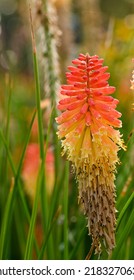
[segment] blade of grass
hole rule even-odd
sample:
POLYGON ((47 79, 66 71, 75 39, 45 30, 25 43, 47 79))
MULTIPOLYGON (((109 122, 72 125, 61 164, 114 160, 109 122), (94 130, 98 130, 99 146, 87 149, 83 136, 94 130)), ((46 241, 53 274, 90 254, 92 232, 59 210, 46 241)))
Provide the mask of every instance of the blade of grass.
MULTIPOLYGON (((20 258, 22 259, 24 255, 25 246, 26 242, 26 238, 27 234, 26 229, 27 225, 25 216, 24 211, 22 206, 21 201, 19 196, 17 196, 17 200, 16 198, 15 202, 13 215, 13 219, 12 224, 14 223, 14 225, 16 229, 16 233, 15 238, 18 239, 18 242, 20 254, 20 258)), ((12 244, 11 245, 12 247, 12 244)))
POLYGON ((10 162, 12 166, 13 171, 15 175, 15 181, 13 189, 9 194, 7 200, 6 207, 5 205, 4 217, 2 223, 0 239, 0 258, 1 260, 4 256, 4 249, 6 242, 6 238, 8 238, 8 230, 12 217, 14 205, 14 202, 17 191, 18 190, 20 173, 24 156, 25 154, 26 148, 29 141, 31 130, 35 116, 36 112, 35 111, 30 125, 30 126, 23 149, 19 164, 17 171, 16 173, 15 170, 12 159, 10 155, 10 153, 8 145, 1 131, 0 130, 0 135, 2 140, 4 143, 7 150, 7 153, 9 157, 10 162))
POLYGON ((46 238, 45 238, 40 251, 38 258, 40 260, 42 260, 44 255, 47 244, 51 233, 54 225, 61 211, 61 207, 60 209, 59 207, 55 214, 51 224, 49 228, 49 232, 48 230, 47 234, 46 238))
MULTIPOLYGON (((7 111, 6 122, 7 123, 3 122, 3 129, 5 137, 6 140, 7 138, 7 143, 9 146, 9 127, 11 108, 11 103, 12 87, 12 83, 11 78, 8 72, 7 74, 6 72, 5 77, 5 107, 4 109, 6 113, 7 111)), ((5 148, 3 149, 2 150, 1 160, 0 167, 1 165, 0 174, 0 179, 2 183, 1 192, 1 200, 0 205, 1 203, 1 208, 3 211, 5 204, 6 201, 5 201, 8 191, 8 186, 7 161, 7 152, 5 148)), ((2 213, 2 217, 3 215, 5 213, 2 213)))
MULTIPOLYGON (((7 116, 5 130, 5 139, 7 140, 7 144, 9 147, 9 128, 10 120, 11 108, 11 104, 12 88, 12 81, 10 76, 8 75, 10 74, 7 74, 6 79, 6 94, 8 98, 7 99, 7 103, 6 108, 7 116)), ((7 178, 7 155, 5 155, 4 167, 3 167, 5 179, 7 178)))
POLYGON ((40 195, 40 191, 42 180, 42 178, 44 174, 44 165, 41 163, 40 171, 39 171, 37 183, 36 189, 36 193, 34 201, 34 205, 33 206, 31 219, 30 224, 28 235, 26 246, 24 258, 26 260, 30 260, 31 258, 32 250, 33 246, 34 232, 36 217, 37 216, 38 204, 40 195))
MULTIPOLYGON (((16 179, 17 175, 17 172, 14 165, 10 151, 8 147, 8 144, 3 135, 2 131, 0 129, 0 136, 5 147, 7 154, 10 166, 12 170, 13 174, 13 175, 16 179)), ((29 212, 25 199, 21 184, 20 180, 18 183, 19 196, 20 195, 24 211, 25 214, 28 221, 30 221, 30 216, 29 212)), ((35 118, 36 112, 34 112, 31 122, 30 127, 30 132, 35 118)))
POLYGON ((117 225, 116 230, 118 230, 118 228, 122 219, 130 204, 134 198, 134 191, 129 198, 121 211, 119 216, 117 220, 117 225))
MULTIPOLYGON (((42 118, 41 105, 40 107, 41 101, 40 86, 39 75, 37 58, 37 54, 36 47, 34 31, 33 24, 31 8, 30 3, 29 6, 29 14, 31 33, 32 42, 33 54, 33 59, 34 75, 35 79, 36 97, 37 114, 38 120, 38 131, 40 150, 40 157, 43 165, 45 163, 44 144, 43 125, 42 118)), ((42 197, 44 197, 44 200, 42 206, 42 210, 44 226, 45 230, 47 228, 48 218, 48 206, 46 194, 46 187, 44 183, 44 179, 42 176, 42 187, 41 189, 42 193, 42 197), (45 200, 45 204, 44 202, 45 200), (45 208, 45 212, 44 210, 45 208)))
POLYGON ((5 133, 5 137, 7 140, 8 145, 9 143, 9 129, 10 119, 11 109, 11 105, 12 89, 12 81, 10 76, 6 79, 8 79, 7 83, 8 89, 7 96, 8 94, 7 107, 7 111, 6 109, 7 113, 6 128, 5 133))
MULTIPOLYGON (((23 208, 23 210, 25 214, 28 224, 30 224, 30 219, 31 219, 28 207, 26 203, 23 191, 20 184, 19 185, 19 193, 21 200, 23 208)), ((36 254, 37 256, 39 254, 39 250, 36 239, 34 237, 34 243, 36 254)))
POLYGON ((125 251, 126 251, 125 254, 125 260, 129 260, 130 259, 129 254, 130 256, 131 244, 131 237, 128 237, 126 246, 125 251))
MULTIPOLYGON (((22 204, 23 210, 24 213, 28 223, 30 223, 30 215, 28 207, 25 199, 23 190, 21 184, 20 180, 18 183, 18 192, 20 196, 22 204)), ((15 167, 13 162, 12 157, 8 148, 8 146, 5 139, 4 138, 3 133, 2 135, 1 130, 0 132, 1 138, 5 147, 6 148, 9 161, 14 177, 18 176, 17 175, 17 171, 16 173, 15 167)), ((37 256, 38 254, 38 248, 36 240, 34 238, 34 243, 37 256)), ((35 117, 35 113, 34 113, 31 126, 32 125, 35 117)), ((11 199, 11 197, 9 197, 9 202, 11 199)), ((7 210, 9 206, 8 205, 7 203, 7 210)), ((9 195, 12 196, 12 194, 9 195)), ((10 201, 9 204, 11 203, 10 201)), ((7 211, 8 213, 8 210, 7 211)))
POLYGON ((31 8, 30 3, 29 6, 29 17, 30 21, 31 35, 32 41, 33 55, 33 59, 34 75, 35 79, 36 97, 37 112, 38 122, 38 134, 39 138, 40 152, 40 156, 43 162, 44 156, 44 144, 43 127, 42 118, 41 105, 40 107, 41 101, 40 86, 39 75, 37 59, 37 55, 35 39, 33 24, 31 8))
POLYGON ((127 241, 127 238, 134 225, 134 209, 133 209, 126 225, 122 231, 121 234, 120 233, 117 239, 117 245, 113 253, 112 258, 118 259, 118 255, 120 252, 120 250, 122 246, 122 243, 123 245, 126 239, 127 241))
POLYGON ((63 204, 64 202, 63 206, 64 216, 64 259, 67 260, 68 260, 68 191, 69 175, 69 163, 67 160, 65 167, 65 173, 64 190, 64 196, 63 200, 64 198, 63 204))
MULTIPOLYGON (((43 220, 46 219, 46 207, 49 210, 48 204, 48 200, 46 186, 46 179, 47 177, 46 170, 44 170, 44 174, 42 187, 41 192, 41 201, 43 216, 43 220), (47 206, 46 204, 47 202, 47 206)), ((45 143, 44 156, 44 166, 46 163, 46 159, 47 151, 49 140, 50 132, 53 119, 54 109, 53 107, 52 109, 48 125, 47 134, 45 143)), ((53 236, 50 234, 47 244, 47 253, 48 259, 54 259, 55 250, 54 252, 53 247, 53 236)), ((44 235, 48 235, 47 234, 49 230, 49 222, 48 217, 47 215, 46 228, 44 226, 44 235)), ((49 215, 49 211, 48 212, 49 215)))
POLYGON ((81 242, 84 238, 84 237, 86 230, 86 226, 84 226, 84 227, 81 231, 78 239, 73 250, 72 251, 69 257, 70 260, 73 260, 74 259, 78 249, 81 243, 81 242))
POLYGON ((3 220, 1 229, 0 240, 0 260, 4 259, 5 254, 4 254, 6 250, 5 247, 6 240, 8 228, 9 228, 9 214, 13 214, 9 211, 11 210, 11 206, 13 203, 13 199, 14 187, 12 184, 12 188, 11 186, 7 201, 6 206, 6 207, 3 220))
POLYGON ((2 132, 0 128, 0 137, 2 141, 2 143, 3 143, 5 147, 7 152, 8 158, 11 168, 13 172, 14 177, 16 177, 16 172, 12 158, 11 154, 8 147, 7 141, 5 139, 5 137, 4 137, 2 132))
MULTIPOLYGON (((63 183, 64 179, 65 169, 63 169, 59 175, 60 175, 60 179, 59 176, 56 176, 54 185, 52 194, 51 195, 50 204, 49 213, 48 228, 48 232, 53 235, 52 236, 53 240, 52 241, 54 242, 54 246, 52 249, 52 252, 53 252, 51 260, 56 258, 56 255, 59 251, 59 245, 58 240, 55 235, 55 233, 53 234, 52 230, 50 231, 51 226, 53 223, 53 221, 55 214, 57 208, 61 207, 60 200, 62 193, 63 183), (53 250, 53 249, 55 246, 55 250, 53 250)), ((59 230, 59 226, 57 229, 56 227, 56 234, 57 234, 59 230)))
MULTIPOLYGON (((47 198, 46 187, 46 175, 47 175, 46 173, 43 179, 43 187, 41 191, 42 191, 41 200, 42 206, 43 218, 47 217, 46 216, 47 210, 48 210, 48 206, 46 207, 47 198)), ((49 122, 48 126, 46 139, 45 144, 44 154, 44 158, 43 162, 45 166, 45 164, 46 158, 48 145, 49 141, 50 132, 53 118, 54 109, 52 107, 52 109, 49 122)), ((47 220, 45 229, 48 229, 49 225, 48 222, 48 218, 47 220)))
POLYGON ((52 220, 57 206, 57 202, 59 202, 59 197, 61 192, 62 186, 62 184, 64 180, 65 169, 63 169, 60 175, 60 177, 59 179, 57 175, 54 186, 53 191, 51 198, 51 205, 49 213, 49 219, 48 228, 50 225, 52 220))

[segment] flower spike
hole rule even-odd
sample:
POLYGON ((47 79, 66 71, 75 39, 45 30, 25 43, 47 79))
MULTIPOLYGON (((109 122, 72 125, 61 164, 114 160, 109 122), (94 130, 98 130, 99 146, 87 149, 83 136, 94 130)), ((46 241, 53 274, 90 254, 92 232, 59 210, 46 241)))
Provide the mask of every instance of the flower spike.
POLYGON ((66 73, 67 81, 67 85, 62 85, 59 96, 61 97, 57 108, 62 112, 56 119, 58 126, 58 136, 62 143, 63 150, 63 154, 66 153, 68 159, 72 162, 77 178, 79 190, 79 202, 83 207, 84 212, 88 219, 89 234, 92 236, 92 240, 95 245, 96 251, 99 255, 103 243, 109 254, 115 245, 116 208, 115 210, 115 188, 114 181, 115 177, 116 165, 119 161, 117 154, 118 150, 124 147, 119 130, 122 124, 120 120, 121 115, 122 114, 115 110, 119 100, 113 98, 111 95, 115 90, 114 86, 109 86, 108 81, 110 75, 107 71, 108 67, 103 65, 103 59, 101 59, 96 55, 93 56, 80 54, 78 58, 73 60, 72 62, 74 66, 68 66, 69 72, 66 73))

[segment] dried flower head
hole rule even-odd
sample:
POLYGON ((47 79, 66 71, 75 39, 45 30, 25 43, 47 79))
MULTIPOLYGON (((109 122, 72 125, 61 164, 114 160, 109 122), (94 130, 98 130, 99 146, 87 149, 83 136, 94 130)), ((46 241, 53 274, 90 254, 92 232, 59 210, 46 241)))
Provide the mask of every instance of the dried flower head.
POLYGON ((45 5, 42 0, 32 0, 31 2, 31 6, 33 19, 35 30, 36 40, 37 50, 38 60, 39 58, 40 73, 44 73, 42 77, 43 80, 44 78, 44 87, 45 93, 49 98, 50 96, 51 88, 52 84, 55 91, 59 90, 60 80, 60 72, 59 61, 58 48, 60 44, 61 31, 60 30, 58 26, 58 18, 56 9, 55 4, 53 0, 46 1, 45 5))
POLYGON ((67 152, 67 157, 72 163, 75 170, 79 188, 79 201, 83 206, 84 212, 88 218, 89 233, 91 234, 97 253, 101 253, 101 246, 103 242, 109 254, 115 245, 115 227, 116 223, 115 194, 115 188, 114 181, 115 177, 116 165, 119 161, 117 154, 119 149, 124 147, 119 130, 114 129, 121 127, 122 123, 119 119, 122 114, 115 110, 119 101, 110 96, 115 90, 115 88, 109 85, 107 80, 109 79, 110 75, 107 71, 108 67, 103 65, 103 59, 99 59, 97 55, 92 56, 80 54, 78 58, 72 61, 73 65, 67 68, 71 71, 66 73, 67 81, 68 85, 62 85, 59 96, 60 100, 57 108, 62 112, 60 116, 58 116, 56 120, 58 124, 58 137, 62 140, 63 154, 67 152))

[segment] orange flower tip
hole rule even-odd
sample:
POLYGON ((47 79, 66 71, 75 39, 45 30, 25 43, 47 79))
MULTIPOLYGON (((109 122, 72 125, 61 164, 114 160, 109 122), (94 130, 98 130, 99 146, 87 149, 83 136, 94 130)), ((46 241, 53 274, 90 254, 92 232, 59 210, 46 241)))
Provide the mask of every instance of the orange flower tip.
POLYGON ((75 65, 80 64, 80 65, 84 65, 85 67, 86 63, 86 62, 82 60, 82 61, 79 59, 75 59, 71 61, 73 62, 72 63, 75 65))
POLYGON ((85 88, 85 92, 88 93, 90 93, 90 89, 89 88, 85 88))
POLYGON ((103 73, 107 71, 108 70, 108 66, 103 66, 100 71, 97 72, 102 73, 103 73))
POLYGON ((88 106, 89 106, 86 102, 82 107, 80 111, 80 113, 85 114, 87 112, 88 108, 88 106))
POLYGON ((96 88, 96 86, 100 88, 102 87, 106 87, 108 84, 108 82, 106 81, 101 81, 99 82, 98 82, 94 84, 92 84, 93 88, 96 88))
POLYGON ((119 102, 119 100, 113 98, 113 102, 116 106, 119 102))
POLYGON ((94 60, 95 59, 96 60, 97 59, 98 61, 99 56, 97 55, 90 56, 89 53, 86 53, 86 58, 88 58, 94 60))
POLYGON ((108 86, 106 87, 105 87, 101 90, 103 90, 103 94, 110 94, 114 93, 116 88, 112 86, 108 86))
POLYGON ((88 71, 89 70, 91 69, 89 68, 93 66, 94 68, 94 62, 92 60, 90 63, 90 66, 87 67, 88 71))
POLYGON ((95 104, 94 100, 90 98, 88 99, 88 103, 90 106, 94 106, 95 104))
POLYGON ((92 77, 91 82, 94 83, 98 82, 99 78, 97 77, 93 78, 92 77))
POLYGON ((64 110, 64 109, 60 103, 57 107, 57 109, 61 111, 64 110))
POLYGON ((71 85, 61 85, 61 89, 68 90, 72 90, 73 88, 73 86, 71 85))
POLYGON ((80 136, 83 131, 83 123, 79 125, 75 130, 75 134, 78 134, 79 138, 80 136))
POLYGON ((68 68, 68 70, 76 72, 76 70, 78 74, 80 72, 75 68, 77 67, 71 66, 66 67, 68 68))
POLYGON ((79 121, 81 119, 82 115, 83 114, 79 113, 77 115, 73 117, 73 121, 79 121))
POLYGON ((101 79, 106 79, 107 81, 110 77, 110 73, 104 73, 101 77, 101 79))
POLYGON ((57 117, 55 119, 58 124, 60 123, 61 117, 61 116, 57 117))
POLYGON ((82 93, 80 94, 78 94, 77 99, 80 100, 81 100, 87 97, 87 94, 85 93, 86 94, 82 93))
POLYGON ((78 65, 77 67, 81 72, 85 71, 85 65, 78 65))
POLYGON ((91 115, 89 111, 86 113, 85 122, 86 120, 86 125, 89 126, 90 126, 92 122, 91 117, 91 115))
POLYGON ((84 54, 80 53, 79 56, 80 57, 84 59, 86 59, 86 56, 84 54))
POLYGON ((84 75, 83 78, 86 82, 88 79, 86 75, 84 75))
POLYGON ((99 112, 92 108, 91 107, 91 112, 95 119, 97 119, 101 118, 101 116, 99 112))
POLYGON ((93 91, 94 96, 99 97, 97 96, 102 96, 103 95, 102 92, 98 91, 93 91))
POLYGON ((63 95, 72 96, 75 94, 71 92, 73 91, 68 90, 61 90, 61 92, 59 92, 63 95))
POLYGON ((92 78, 97 75, 101 73, 100 72, 99 70, 96 70, 92 72, 90 76, 92 78))
POLYGON ((101 65, 104 61, 104 59, 99 59, 100 60, 98 60, 100 64, 101 62, 101 65))
POLYGON ((76 97, 72 98, 65 98, 60 100, 59 103, 61 105, 65 105, 71 102, 76 101, 76 97))
POLYGON ((84 88, 85 85, 83 83, 79 82, 75 82, 74 85, 74 87, 80 88, 84 88))
POLYGON ((80 103, 79 102, 75 103, 77 102, 71 104, 67 107, 67 111, 68 109, 70 111, 75 109, 80 106, 80 103))
POLYGON ((79 56, 78 59, 81 61, 86 61, 86 57, 79 56))
MULTIPOLYGON (((111 118, 111 122, 110 120, 111 124, 113 124, 114 127, 118 127, 118 128, 122 127, 122 122, 121 121, 117 119, 111 118)), ((110 119, 110 118, 109 117, 109 119, 110 119)))

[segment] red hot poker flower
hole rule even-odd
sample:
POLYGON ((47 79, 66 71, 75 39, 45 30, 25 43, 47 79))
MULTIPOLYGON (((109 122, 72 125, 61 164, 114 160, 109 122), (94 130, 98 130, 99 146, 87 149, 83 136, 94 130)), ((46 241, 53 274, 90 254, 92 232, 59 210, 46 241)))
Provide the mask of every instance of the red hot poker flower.
POLYGON ((57 108, 62 112, 60 116, 58 116, 56 120, 58 124, 58 137, 62 140, 63 154, 66 153, 68 158, 73 164, 76 174, 79 186, 79 202, 83 205, 84 211, 88 218, 89 233, 91 234, 97 253, 100 253, 102 241, 109 253, 114 248, 115 244, 115 236, 114 236, 116 220, 115 213, 115 195, 114 174, 116 167, 116 163, 119 162, 117 153, 121 146, 124 149, 119 130, 114 129, 121 127, 122 123, 119 119, 122 114, 115 110, 119 101, 110 95, 115 91, 115 87, 109 86, 108 81, 110 75, 107 71, 108 67, 103 65, 103 59, 99 59, 97 55, 93 56, 80 54, 78 58, 72 61, 73 65, 67 68, 71 71, 66 73, 67 81, 68 85, 62 85, 59 96, 60 100, 57 108))

